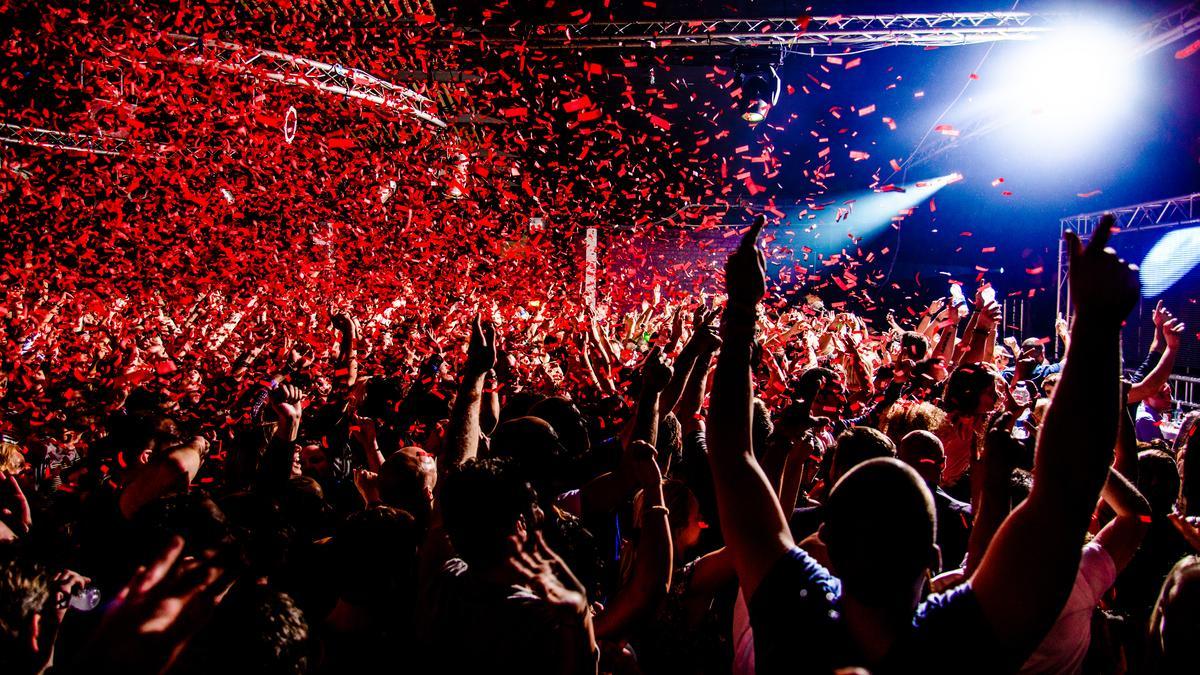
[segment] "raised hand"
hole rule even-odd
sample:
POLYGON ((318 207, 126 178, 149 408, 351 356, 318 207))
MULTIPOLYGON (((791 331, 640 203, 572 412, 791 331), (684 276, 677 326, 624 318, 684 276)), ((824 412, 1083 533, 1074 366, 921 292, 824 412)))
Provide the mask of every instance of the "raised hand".
POLYGON ((1065 233, 1070 259, 1069 276, 1070 292, 1076 307, 1076 314, 1089 320, 1119 326, 1126 318, 1137 302, 1139 296, 1140 286, 1136 266, 1128 264, 1117 256, 1115 250, 1108 246, 1115 224, 1115 217, 1111 214, 1104 214, 1089 242, 1084 246, 1076 233, 1069 231, 1065 233))
POLYGON ((162 673, 168 670, 191 638, 204 626, 226 589, 226 585, 219 582, 222 571, 209 562, 181 556, 184 544, 180 537, 175 537, 150 566, 140 568, 129 583, 114 599, 80 659, 81 669, 100 672, 117 672, 141 675, 162 673))
POLYGON ((1168 518, 1172 524, 1184 539, 1195 552, 1200 553, 1200 518, 1186 516, 1178 512, 1173 512, 1168 514, 1168 518))
POLYGON ((281 420, 290 419, 299 420, 302 414, 302 406, 303 392, 298 386, 284 384, 273 390, 271 399, 272 407, 281 420))
POLYGON ((1165 322, 1173 317, 1172 313, 1164 306, 1163 300, 1160 299, 1156 304, 1152 314, 1153 323, 1156 329, 1161 331, 1165 322))
POLYGON ((1186 326, 1178 319, 1171 318, 1164 321, 1161 327, 1163 338, 1166 343, 1167 348, 1177 351, 1186 326))
POLYGON ((643 441, 638 440, 632 442, 629 447, 627 459, 629 470, 639 486, 644 489, 652 489, 662 484, 662 476, 657 459, 657 452, 653 446, 643 441))
POLYGON ((1056 319, 1055 324, 1055 332, 1058 337, 1065 340, 1068 335, 1068 322, 1059 314, 1056 319))
POLYGON ((349 428, 349 437, 367 452, 372 452, 376 447, 376 424, 374 420, 368 417, 364 417, 354 414, 351 418, 349 428))
POLYGON ((510 565, 518 572, 524 584, 545 602, 552 615, 561 623, 566 624, 584 622, 590 611, 584 587, 569 569, 563 560, 548 547, 541 533, 534 534, 534 545, 529 552, 518 549, 510 558, 510 565))
POLYGON ((985 305, 980 305, 977 324, 980 329, 989 329, 999 324, 1003 316, 1002 308, 999 304, 993 301, 992 303, 985 305))
POLYGON ((749 229, 744 235, 737 250, 730 256, 726 266, 726 290, 730 305, 752 310, 765 295, 766 287, 765 260, 762 252, 757 245, 758 238, 765 224, 765 216, 758 215, 749 229))
POLYGON ((361 324, 353 317, 348 313, 342 312, 332 316, 332 324, 335 329, 344 334, 348 338, 356 340, 360 338, 361 334, 361 324))
POLYGON ((717 330, 710 323, 702 326, 696 330, 692 337, 693 341, 696 345, 700 354, 707 355, 711 354, 719 349, 722 343, 722 340, 717 330))
POLYGON ((284 440, 294 441, 297 437, 302 415, 302 405, 303 393, 301 389, 293 385, 282 384, 272 391, 270 398, 271 405, 278 418, 276 436, 284 440))
POLYGON ((468 346, 467 358, 464 367, 464 377, 482 377, 495 366, 497 358, 497 350, 495 328, 491 322, 485 322, 477 317, 472 323, 470 340, 468 346))
POLYGON ((642 380, 644 389, 648 391, 661 392, 667 385, 671 378, 672 369, 663 356, 661 348, 655 347, 648 353, 642 368, 642 380))
POLYGON ((379 485, 378 473, 364 469, 354 469, 352 473, 354 485, 368 506, 378 504, 382 502, 379 485))

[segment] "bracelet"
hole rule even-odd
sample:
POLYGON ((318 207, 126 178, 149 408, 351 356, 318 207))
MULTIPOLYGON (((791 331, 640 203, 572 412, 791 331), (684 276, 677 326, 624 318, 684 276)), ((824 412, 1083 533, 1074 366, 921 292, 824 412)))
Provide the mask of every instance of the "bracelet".
POLYGON ((660 512, 664 515, 669 517, 670 512, 666 506, 662 505, 649 505, 644 507, 643 513, 647 513, 660 512))

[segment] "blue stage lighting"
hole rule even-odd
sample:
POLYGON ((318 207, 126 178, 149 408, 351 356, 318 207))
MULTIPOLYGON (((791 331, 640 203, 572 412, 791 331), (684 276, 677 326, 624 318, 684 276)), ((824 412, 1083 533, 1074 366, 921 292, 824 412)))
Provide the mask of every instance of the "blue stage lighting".
POLYGON ((1149 251, 1140 266, 1140 275, 1143 297, 1153 298, 1167 291, 1200 263, 1200 227, 1192 227, 1170 232, 1161 238, 1149 251))

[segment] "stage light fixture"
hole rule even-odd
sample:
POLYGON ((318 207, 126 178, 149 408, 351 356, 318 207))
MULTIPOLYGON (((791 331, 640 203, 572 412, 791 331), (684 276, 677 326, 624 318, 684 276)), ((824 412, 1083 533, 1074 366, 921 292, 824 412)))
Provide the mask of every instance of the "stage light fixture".
POLYGON ((764 121, 771 108, 778 102, 781 86, 781 82, 776 71, 773 66, 764 66, 745 71, 742 76, 742 96, 743 100, 741 118, 753 126, 764 121))

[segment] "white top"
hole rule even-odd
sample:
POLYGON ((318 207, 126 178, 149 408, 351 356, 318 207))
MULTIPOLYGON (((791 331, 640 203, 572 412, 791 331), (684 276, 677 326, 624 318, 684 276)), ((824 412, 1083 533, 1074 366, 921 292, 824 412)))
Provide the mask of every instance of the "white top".
POLYGON ((1117 571, 1111 556, 1094 540, 1083 547, 1080 565, 1071 594, 1052 628, 1019 672, 1023 674, 1044 673, 1080 673, 1090 643, 1092 614, 1100 599, 1115 582, 1117 571))

